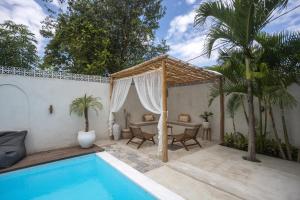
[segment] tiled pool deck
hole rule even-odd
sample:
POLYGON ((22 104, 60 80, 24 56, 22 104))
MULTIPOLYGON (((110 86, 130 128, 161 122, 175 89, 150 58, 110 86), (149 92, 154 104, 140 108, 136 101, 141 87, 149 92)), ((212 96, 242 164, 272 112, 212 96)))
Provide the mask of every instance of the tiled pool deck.
MULTIPOLYGON (((95 143, 114 156, 126 163, 140 172, 145 173, 151 170, 161 167, 165 164, 158 158, 157 153, 157 145, 153 145, 152 142, 145 142, 140 149, 137 149, 135 144, 126 145, 127 140, 112 141, 110 140, 100 140, 95 143)), ((180 148, 175 151, 169 151, 169 160, 176 160, 184 156, 204 149, 217 143, 214 142, 204 141, 200 140, 202 147, 194 146, 190 147, 190 151, 186 151, 183 147, 180 148)))
POLYGON ((157 156, 157 146, 146 142, 140 149, 136 149, 136 145, 126 145, 127 140, 114 141, 108 140, 99 140, 93 148, 89 149, 82 149, 78 147, 74 147, 42 152, 29 156, 11 168, 21 168, 27 166, 88 153, 97 152, 103 149, 107 152, 163 186, 187 199, 220 199, 225 200, 234 199, 283 200, 281 199, 300 200, 300 163, 292 162, 261 155, 257 155, 261 163, 255 163, 243 160, 245 152, 228 148, 218 145, 214 142, 205 141, 199 140, 204 148, 192 147, 188 152, 184 148, 180 148, 174 151, 169 150, 169 163, 162 163, 157 156))
POLYGON ((167 188, 187 199, 195 200, 202 199, 237 199, 280 200, 284 199, 295 200, 300 200, 300 164, 295 162, 286 161, 279 159, 261 155, 257 157, 263 162, 259 163, 248 162, 241 158, 247 153, 245 152, 217 145, 213 142, 201 141, 203 148, 192 148, 189 152, 183 149, 179 149, 175 151, 169 151, 169 163, 162 163, 156 155, 157 150, 157 146, 147 143, 137 150, 135 145, 126 145, 126 140, 116 141, 98 141, 97 144, 102 147, 108 152, 167 188))

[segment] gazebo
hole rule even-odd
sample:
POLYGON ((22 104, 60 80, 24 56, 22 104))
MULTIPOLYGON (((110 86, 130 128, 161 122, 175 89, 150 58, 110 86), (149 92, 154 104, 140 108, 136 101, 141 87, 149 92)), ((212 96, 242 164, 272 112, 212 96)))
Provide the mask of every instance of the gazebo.
POLYGON ((153 113, 160 114, 160 119, 158 124, 159 148, 161 158, 164 163, 168 161, 167 109, 167 105, 168 87, 183 85, 198 84, 218 81, 220 90, 220 141, 223 142, 224 138, 224 104, 223 83, 223 79, 222 75, 216 72, 202 68, 193 65, 175 58, 168 55, 162 55, 137 65, 112 74, 110 78, 110 96, 111 100, 110 111, 110 128, 114 120, 113 113, 118 111, 124 103, 131 83, 134 81, 140 101, 145 108, 153 113))

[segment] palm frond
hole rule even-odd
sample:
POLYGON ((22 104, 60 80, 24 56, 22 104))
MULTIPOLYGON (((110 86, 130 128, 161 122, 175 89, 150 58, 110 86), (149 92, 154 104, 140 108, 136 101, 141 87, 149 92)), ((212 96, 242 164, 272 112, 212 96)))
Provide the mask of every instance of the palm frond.
POLYGON ((235 114, 235 113, 241 105, 241 99, 242 99, 240 94, 232 94, 228 99, 226 106, 226 108, 231 118, 233 118, 235 114))
POLYGON ((85 94, 85 96, 77 98, 73 100, 70 106, 70 114, 74 113, 78 115, 79 116, 83 116, 84 114, 85 109, 90 109, 96 112, 97 115, 98 113, 98 111, 102 109, 103 106, 99 98, 93 97, 92 95, 90 96, 86 96, 85 94))
POLYGON ((217 1, 210 2, 212 1, 210 1, 202 3, 196 11, 196 17, 195 15, 194 25, 197 26, 201 26, 205 24, 209 17, 213 17, 220 22, 222 21, 223 22, 229 24, 232 22, 231 19, 234 14, 234 9, 232 6, 232 1, 227 1, 227 2, 219 0, 217 1))
POLYGON ((210 28, 210 29, 209 33, 208 33, 204 49, 205 49, 205 53, 210 57, 214 44, 219 40, 225 46, 226 44, 232 46, 237 45, 232 33, 230 29, 225 26, 221 23, 219 23, 214 25, 210 28))

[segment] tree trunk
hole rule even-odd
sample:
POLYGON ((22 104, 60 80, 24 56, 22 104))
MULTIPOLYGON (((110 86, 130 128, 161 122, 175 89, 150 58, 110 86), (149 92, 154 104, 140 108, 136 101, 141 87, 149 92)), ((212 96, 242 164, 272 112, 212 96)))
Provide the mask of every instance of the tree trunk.
POLYGON ((265 102, 264 101, 265 109, 264 124, 264 135, 268 134, 267 133, 267 128, 268 116, 267 107, 267 103, 265 102))
POLYGON ((88 108, 85 108, 84 110, 85 124, 85 132, 88 132, 89 130, 89 126, 88 113, 88 108))
POLYGON ((260 146, 259 147, 261 153, 263 150, 264 143, 263 138, 263 120, 262 111, 261 113, 262 109, 261 98, 258 98, 259 110, 259 135, 260 137, 259 141, 260 145, 259 143, 260 146))
POLYGON ((259 126, 260 134, 262 134, 263 130, 263 124, 262 109, 261 98, 258 98, 259 110, 259 126))
POLYGON ((274 133, 275 139, 278 145, 280 152, 282 158, 286 160, 286 156, 283 150, 278 134, 274 119, 273 113, 271 105, 269 105, 269 114, 271 119, 273 131, 274 133))
POLYGON ((248 125, 248 151, 247 160, 252 161, 257 161, 256 156, 256 147, 255 143, 256 143, 255 123, 254 108, 253 99, 252 82, 250 64, 250 58, 246 56, 245 60, 246 68, 247 88, 248 109, 249 124, 248 125))
POLYGON ((236 133, 236 127, 235 123, 234 116, 232 116, 232 121, 233 125, 234 133, 236 133))
POLYGON ((248 126, 249 124, 249 122, 246 110, 244 102, 244 99, 241 95, 240 97, 241 101, 244 114, 247 124, 248 126))
POLYGON ((292 160, 292 155, 291 146, 289 142, 289 140, 286 124, 285 120, 284 109, 282 101, 280 101, 279 107, 280 105, 281 118, 283 129, 284 134, 284 138, 286 146, 288 158, 290 160, 292 160))

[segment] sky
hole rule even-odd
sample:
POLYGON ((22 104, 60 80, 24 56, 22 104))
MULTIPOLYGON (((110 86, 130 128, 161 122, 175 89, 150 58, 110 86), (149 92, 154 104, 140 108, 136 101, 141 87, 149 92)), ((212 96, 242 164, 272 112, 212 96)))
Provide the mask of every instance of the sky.
MULTIPOLYGON (((163 4, 166 8, 166 14, 160 21, 160 27, 156 32, 156 36, 158 40, 165 39, 170 48, 169 54, 185 61, 192 59, 202 54, 206 36, 208 30, 208 26, 197 28, 193 26, 195 10, 203 0, 163 0, 163 4)), ((48 15, 47 11, 43 5, 42 0, 0 0, 0 23, 6 20, 11 20, 18 24, 25 24, 34 33, 38 42, 37 47, 39 55, 43 56, 44 49, 47 44, 48 40, 42 37, 39 32, 42 26, 40 22, 48 15)), ((272 33, 272 32, 287 31, 300 31, 300 8, 299 8, 279 18, 267 26, 264 31, 272 33)), ((200 67, 214 65, 215 64, 218 52, 214 51, 209 59, 207 56, 202 56, 189 62, 200 67)), ((286 11, 300 4, 300 0, 290 0, 286 11)), ((59 6, 58 0, 53 0, 52 7, 59 6)))

